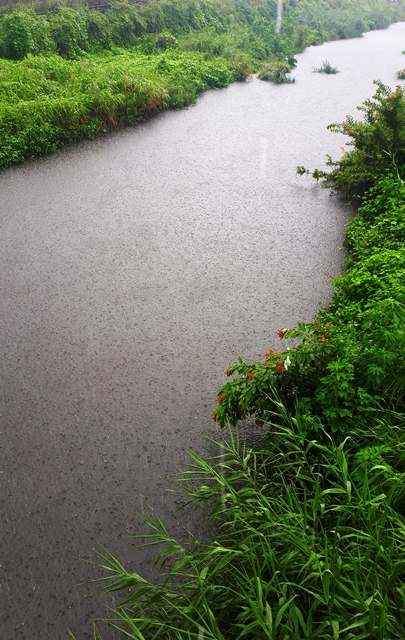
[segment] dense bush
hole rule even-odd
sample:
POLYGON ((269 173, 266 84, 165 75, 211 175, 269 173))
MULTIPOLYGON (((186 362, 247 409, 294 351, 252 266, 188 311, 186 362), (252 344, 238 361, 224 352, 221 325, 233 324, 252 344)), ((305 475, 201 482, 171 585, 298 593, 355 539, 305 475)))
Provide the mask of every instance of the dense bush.
POLYGON ((0 168, 28 158, 51 152, 65 143, 93 136, 98 132, 121 126, 135 123, 161 109, 172 107, 177 108, 195 101, 200 93, 207 89, 225 86, 243 72, 238 64, 233 70, 220 58, 206 59, 202 54, 170 51, 149 56, 139 53, 124 52, 102 57, 90 56, 78 62, 64 59, 58 56, 36 57, 31 56, 20 62, 0 61, 0 135, 2 142, 0 149, 0 168))
MULTIPOLYGON (((350 140, 346 145, 354 147, 351 151, 346 152, 341 159, 335 161, 329 158, 327 163, 331 171, 320 171, 316 169, 312 174, 316 179, 324 178, 327 186, 331 186, 342 192, 352 195, 363 195, 365 191, 379 182, 382 177, 394 172, 401 180, 405 175, 405 97, 403 89, 399 86, 394 91, 377 80, 375 93, 372 98, 367 100, 358 108, 363 114, 363 120, 356 120, 351 116, 347 117, 345 121, 329 125, 330 130, 349 136, 350 140)), ((297 167, 298 173, 310 173, 303 167, 297 167)))
POLYGON ((363 32, 371 28, 384 28, 394 21, 405 17, 403 0, 394 5, 389 5, 383 0, 376 0, 371 6, 364 0, 354 5, 348 0, 334 4, 321 0, 305 0, 285 4, 282 34, 275 36, 275 23, 277 12, 277 3, 273 0, 261 2, 222 0, 149 0, 145 3, 131 4, 124 0, 115 0, 112 5, 104 14, 100 14, 77 1, 75 6, 64 6, 62 1, 48 0, 48 10, 45 16, 36 16, 30 6, 35 7, 35 3, 19 5, 19 10, 0 18, 0 54, 11 59, 20 59, 29 53, 35 54, 54 49, 62 56, 74 59, 84 52, 93 52, 114 46, 127 47, 133 46, 141 37, 150 43, 147 35, 164 33, 176 38, 180 36, 188 37, 193 31, 210 40, 217 40, 217 44, 201 45, 215 55, 224 55, 224 48, 232 42, 231 48, 249 53, 253 59, 267 60, 271 54, 289 58, 290 64, 295 53, 313 43, 319 44, 325 40, 360 36, 363 32), (216 37, 225 34, 227 45, 216 37), (216 52, 216 46, 223 49, 216 52))
POLYGON ((259 77, 261 80, 270 81, 276 84, 289 83, 293 83, 295 80, 286 74, 291 73, 291 67, 286 63, 277 61, 272 63, 268 63, 262 66, 259 71, 259 77))

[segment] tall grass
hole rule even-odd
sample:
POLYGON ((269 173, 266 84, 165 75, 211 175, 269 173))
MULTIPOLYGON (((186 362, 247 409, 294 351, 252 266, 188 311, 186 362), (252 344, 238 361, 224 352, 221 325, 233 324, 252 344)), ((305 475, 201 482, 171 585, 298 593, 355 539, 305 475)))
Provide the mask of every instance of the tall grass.
POLYGON ((281 402, 275 400, 273 411, 269 411, 267 445, 256 451, 238 438, 238 431, 230 431, 225 444, 213 443, 218 449, 217 455, 207 460, 191 452, 191 463, 179 476, 189 508, 209 505, 209 517, 215 533, 210 543, 202 543, 195 539, 187 546, 173 539, 155 513, 147 519, 151 532, 145 536, 147 545, 161 547, 158 563, 164 575, 163 583, 156 585, 126 569, 108 553, 103 553, 101 563, 107 574, 105 592, 123 592, 123 600, 112 614, 109 623, 131 639, 174 639, 209 638, 213 640, 294 639, 402 639, 405 626, 405 573, 404 462, 405 444, 403 415, 391 415, 391 421, 381 422, 361 439, 354 424, 352 433, 339 442, 322 430, 317 437, 309 437, 298 412, 291 416, 281 402), (372 449, 384 432, 385 448, 372 449))
POLYGON ((85 138, 91 138, 98 133, 120 126, 134 124, 164 108, 178 108, 196 101, 198 95, 206 89, 225 86, 243 72, 237 67, 233 68, 219 57, 207 60, 201 53, 168 51, 149 56, 140 52, 119 51, 114 55, 90 56, 80 61, 65 60, 58 56, 30 56, 19 62, 0 60, 0 134, 2 142, 0 149, 0 169, 25 159, 51 152, 66 143, 85 138))

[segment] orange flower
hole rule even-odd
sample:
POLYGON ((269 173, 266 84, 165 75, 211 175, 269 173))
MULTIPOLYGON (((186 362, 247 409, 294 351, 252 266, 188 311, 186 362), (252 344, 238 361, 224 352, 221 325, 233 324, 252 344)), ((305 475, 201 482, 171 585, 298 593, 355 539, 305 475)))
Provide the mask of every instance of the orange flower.
POLYGON ((281 361, 277 361, 276 366, 275 368, 276 372, 280 374, 284 372, 284 367, 282 365, 281 361))
POLYGON ((326 338, 326 337, 323 333, 320 337, 320 339, 323 345, 324 344, 325 344, 327 339, 326 338))
POLYGON ((252 372, 248 374, 247 377, 250 381, 251 380, 255 377, 256 373, 254 372, 252 372))
POLYGON ((266 353, 265 353, 263 357, 268 358, 269 356, 273 354, 273 350, 270 350, 266 353))
POLYGON ((218 402, 221 403, 222 403, 225 398, 226 398, 226 394, 222 394, 218 396, 218 402))
POLYGON ((229 377, 231 374, 228 368, 225 372, 225 375, 229 377))
POLYGON ((285 335, 286 331, 283 327, 282 329, 278 330, 278 335, 280 339, 283 339, 284 335, 285 335))
POLYGON ((211 417, 216 423, 217 419, 216 412, 214 412, 211 417))

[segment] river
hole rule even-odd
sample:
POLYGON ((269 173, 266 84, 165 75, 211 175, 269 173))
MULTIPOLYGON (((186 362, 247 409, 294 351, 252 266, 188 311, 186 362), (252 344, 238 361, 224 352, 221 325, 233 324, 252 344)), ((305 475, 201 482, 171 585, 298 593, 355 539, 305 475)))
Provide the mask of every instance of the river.
MULTIPOLYGON (((200 527, 186 515, 170 516, 176 501, 167 491, 177 462, 185 460, 187 448, 205 451, 203 435, 216 435, 210 416, 227 367, 238 355, 253 360, 278 344, 277 329, 315 318, 319 303, 327 304, 331 294, 329 277, 341 271, 343 231, 349 212, 341 201, 307 177, 296 177, 295 166, 322 167, 326 152, 337 158, 346 139, 325 129, 327 124, 341 120, 374 92, 373 78, 395 86, 395 72, 405 66, 405 24, 394 25, 386 31, 367 33, 363 38, 311 47, 298 57, 295 84, 276 86, 256 79, 204 94, 194 107, 161 115, 137 127, 64 148, 53 155, 3 171, 0 176, 0 352, 1 356, 0 479, 0 640, 67 639, 69 627, 79 640, 92 637, 90 619, 103 614, 103 600, 89 596, 95 585, 75 586, 97 576, 93 549, 100 542, 141 573, 150 571, 150 555, 134 553, 126 536, 140 531, 141 512, 151 504, 175 534, 200 527), (311 72, 326 59, 341 72, 333 77, 311 72)), ((104 639, 117 636, 109 630, 104 639)))

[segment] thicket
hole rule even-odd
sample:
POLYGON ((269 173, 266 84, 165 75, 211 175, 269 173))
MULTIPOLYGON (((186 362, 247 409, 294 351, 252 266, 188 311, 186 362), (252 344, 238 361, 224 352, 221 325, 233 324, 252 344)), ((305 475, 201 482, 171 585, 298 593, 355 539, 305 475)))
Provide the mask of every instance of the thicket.
POLYGON ((211 639, 369 640, 403 639, 405 623, 405 196, 403 147, 405 95, 400 87, 393 91, 378 82, 376 94, 361 107, 365 120, 356 122, 350 117, 339 127, 350 137, 353 148, 331 167, 326 184, 357 197, 358 213, 347 226, 346 237, 350 252, 345 273, 334 280, 334 296, 328 309, 321 309, 316 321, 278 330, 280 340, 290 339, 296 343, 278 353, 268 352, 262 362, 236 361, 226 372, 230 379, 218 393, 218 407, 212 417, 221 425, 231 425, 227 443, 217 445, 217 455, 206 460, 191 452, 191 463, 179 476, 187 503, 196 509, 206 505, 213 528, 212 542, 206 544, 193 539, 186 545, 174 540, 154 513, 147 521, 151 528, 145 544, 162 546, 159 562, 166 579, 158 586, 123 568, 118 561, 106 553, 101 560, 106 572, 106 591, 126 592, 109 621, 128 638, 211 639), (267 430, 266 445, 256 451, 239 441, 237 424, 250 416, 267 430))
POLYGON ((220 88, 241 77, 243 71, 237 65, 231 66, 219 57, 206 59, 202 53, 193 52, 167 51, 152 55, 122 51, 120 55, 88 56, 79 62, 64 59, 57 55, 39 56, 29 56, 17 65, 10 61, 0 60, 0 139, 0 168, 30 157, 52 152, 63 144, 84 138, 90 138, 102 130, 107 131, 118 126, 133 124, 165 108, 178 108, 195 101, 199 94, 209 88, 220 88))
POLYGON ((289 83, 294 83, 295 79, 287 74, 291 73, 292 68, 289 64, 285 62, 275 61, 276 62, 267 63, 260 68, 258 75, 261 80, 270 81, 276 84, 289 83))
POLYGON ((277 1, 270 0, 149 0, 141 4, 130 4, 123 0, 115 1, 105 13, 94 11, 79 0, 65 1, 45 0, 41 3, 20 4, 14 12, 6 5, 0 18, 0 134, 2 138, 0 169, 30 157, 48 153, 69 142, 92 136, 114 127, 135 123, 160 109, 182 106, 195 101, 198 94, 208 88, 221 87, 234 80, 243 80, 253 71, 261 70, 261 77, 277 82, 291 81, 285 72, 295 64, 294 54, 309 44, 322 42, 328 39, 358 36, 365 30, 383 27, 405 15, 404 0, 390 6, 383 0, 353 2, 349 0, 290 0, 284 3, 283 29, 276 35, 277 1), (34 13, 37 8, 46 10, 44 16, 34 13))
POLYGON ((34 2, 18 5, 19 9, 9 13, 11 5, 0 8, 4 13, 0 21, 0 55, 10 59, 21 59, 29 53, 56 52, 65 57, 74 58, 86 52, 93 53, 116 46, 132 47, 136 44, 144 44, 151 51, 157 47, 183 45, 177 39, 185 38, 185 46, 198 46, 211 53, 223 55, 226 47, 245 52, 253 58, 264 60, 271 54, 291 55, 311 44, 333 39, 357 37, 367 30, 385 27, 404 16, 403 0, 396 4, 388 4, 383 0, 353 2, 352 0, 300 0, 290 0, 284 3, 283 29, 280 36, 275 33, 277 2, 273 0, 175 0, 149 0, 141 4, 130 4, 122 0, 114 1, 108 10, 103 13, 91 9, 87 6, 72 2, 70 7, 54 0, 48 0, 47 4, 34 2), (45 10, 45 15, 36 15, 35 8, 45 10), (194 43, 193 31, 197 37, 194 43))

